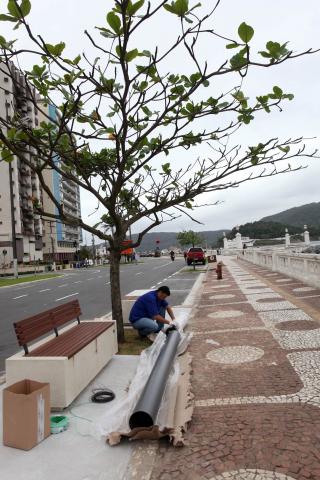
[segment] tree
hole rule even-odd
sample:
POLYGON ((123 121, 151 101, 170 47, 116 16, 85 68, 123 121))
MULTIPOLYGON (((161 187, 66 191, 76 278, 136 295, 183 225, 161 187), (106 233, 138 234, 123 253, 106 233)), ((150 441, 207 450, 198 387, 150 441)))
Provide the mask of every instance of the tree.
POLYGON ((13 114, 0 117, 0 136, 2 159, 9 162, 17 158, 38 175, 42 188, 56 205, 57 214, 46 212, 40 202, 34 201, 34 211, 46 218, 58 219, 64 223, 80 227, 110 244, 110 275, 113 318, 117 320, 118 340, 124 340, 119 269, 121 246, 130 228, 145 219, 133 247, 138 247, 145 234, 158 225, 184 214, 193 219, 192 210, 199 206, 196 199, 207 193, 236 187, 246 181, 270 176, 299 169, 282 162, 299 157, 314 156, 316 152, 306 152, 302 138, 281 140, 272 138, 246 148, 231 143, 231 137, 241 126, 250 124, 258 112, 269 112, 294 96, 276 85, 251 100, 246 94, 244 80, 251 68, 271 68, 295 58, 312 53, 312 49, 295 54, 286 42, 268 41, 264 50, 255 52, 250 45, 255 30, 244 22, 240 24, 236 37, 232 40, 217 32, 213 19, 220 2, 208 2, 210 9, 186 0, 160 0, 149 2, 142 0, 116 0, 95 33, 85 31, 84 36, 96 53, 93 57, 85 53, 69 59, 65 42, 49 43, 35 32, 28 22, 31 0, 9 0, 6 12, 0 16, 0 21, 11 22, 13 29, 23 28, 29 37, 30 46, 0 36, 1 58, 1 72, 11 76, 15 97, 31 105, 43 119, 36 128, 32 127, 19 112, 17 101, 12 107, 13 114), (57 200, 46 184, 43 173, 47 169, 54 169, 63 177, 73 181, 89 193, 103 212, 99 223, 92 225, 71 215, 57 200), (150 50, 140 47, 139 32, 144 32, 156 21, 165 21, 164 15, 176 21, 176 31, 171 28, 172 36, 169 46, 154 45, 150 50), (212 49, 225 48, 225 61, 219 65, 214 64, 215 58, 201 59, 202 41, 211 41, 212 49), (23 72, 28 86, 22 90, 13 65, 23 65, 25 57, 34 59, 34 67, 23 72), (239 80, 232 89, 218 94, 215 85, 216 79, 237 76, 239 80), (178 56, 184 60, 184 71, 168 71, 168 62, 178 56), (196 152, 201 144, 207 144, 212 154, 201 159, 196 152), (53 119, 48 113, 48 105, 53 106, 57 113, 53 119))
POLYGON ((81 247, 79 251, 79 260, 84 260, 93 258, 92 257, 92 251, 86 245, 81 247))
POLYGON ((178 233, 177 235, 177 239, 180 245, 183 247, 192 245, 192 247, 196 247, 194 246, 197 245, 201 244, 203 240, 200 234, 197 233, 191 230, 187 231, 185 230, 183 231, 178 233))

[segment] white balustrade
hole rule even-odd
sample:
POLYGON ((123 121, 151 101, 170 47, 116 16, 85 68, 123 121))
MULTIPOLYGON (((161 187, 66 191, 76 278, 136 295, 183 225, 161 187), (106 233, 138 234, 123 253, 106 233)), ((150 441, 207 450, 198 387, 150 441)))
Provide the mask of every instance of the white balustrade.
POLYGON ((311 254, 289 253, 285 252, 257 249, 252 248, 244 251, 244 255, 240 256, 249 262, 269 268, 274 271, 276 271, 300 280, 315 287, 320 287, 320 255, 311 254))

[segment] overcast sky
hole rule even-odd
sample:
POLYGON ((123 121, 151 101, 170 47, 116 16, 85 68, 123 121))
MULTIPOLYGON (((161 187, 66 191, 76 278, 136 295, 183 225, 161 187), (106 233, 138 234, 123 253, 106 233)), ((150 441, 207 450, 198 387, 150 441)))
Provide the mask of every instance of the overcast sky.
MULTIPOLYGON (((254 95, 270 91, 274 85, 278 85, 287 92, 294 93, 295 97, 294 101, 285 103, 283 111, 258 115, 255 121, 241 130, 234 141, 243 145, 255 145, 261 140, 277 136, 283 139, 300 136, 311 137, 318 137, 320 122, 320 53, 312 56, 304 57, 272 69, 252 69, 245 83, 244 90, 254 95)), ((217 194, 208 195, 206 202, 222 201, 219 206, 206 207, 198 210, 195 215, 204 225, 198 225, 185 218, 176 220, 173 224, 168 223, 157 229, 163 231, 177 231, 183 229, 205 230, 231 228, 235 225, 259 219, 264 216, 289 208, 307 203, 320 201, 320 160, 302 161, 308 168, 300 172, 248 183, 234 190, 230 190, 217 194)), ((251 45, 258 50, 262 49, 268 40, 283 42, 290 41, 290 46, 296 51, 320 47, 320 0, 310 0, 303 2, 296 0, 267 1, 263 0, 222 0, 212 24, 217 32, 235 39, 238 26, 243 20, 255 28, 255 35, 251 45)), ((88 44, 83 35, 83 29, 93 31, 95 25, 104 25, 106 13, 114 3, 110 0, 33 0, 30 22, 35 32, 40 33, 50 42, 55 43, 63 39, 67 44, 70 55, 89 50, 88 44)), ((166 41, 178 26, 176 19, 164 12, 163 20, 144 32, 139 41, 144 43, 145 48, 166 41)), ((212 42, 203 46, 203 57, 211 61, 225 57, 228 53, 224 47, 225 42, 212 42)), ((94 208, 96 204, 82 191, 82 210, 85 221, 94 208)), ((184 59, 177 56, 174 60, 175 71, 180 73, 184 72, 184 59)), ((213 4, 210 0, 202 0, 202 4, 206 6, 213 4)), ((90 216, 90 223, 96 223, 96 216, 90 216)), ((206 155, 205 151, 201 148, 201 154, 206 155)), ((318 145, 318 139, 311 144, 318 145)), ((236 76, 232 82, 237 82, 236 76)))

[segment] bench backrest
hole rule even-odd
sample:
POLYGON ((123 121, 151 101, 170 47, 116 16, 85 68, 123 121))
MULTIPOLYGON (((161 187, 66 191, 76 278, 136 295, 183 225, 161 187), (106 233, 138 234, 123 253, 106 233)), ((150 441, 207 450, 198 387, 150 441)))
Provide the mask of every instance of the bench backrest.
POLYGON ((58 337, 58 328, 76 318, 79 324, 80 322, 79 317, 81 313, 80 305, 78 300, 74 300, 67 303, 63 304, 41 313, 27 318, 21 321, 13 323, 19 345, 23 347, 26 353, 28 353, 28 349, 27 344, 35 340, 48 333, 55 333, 58 337))

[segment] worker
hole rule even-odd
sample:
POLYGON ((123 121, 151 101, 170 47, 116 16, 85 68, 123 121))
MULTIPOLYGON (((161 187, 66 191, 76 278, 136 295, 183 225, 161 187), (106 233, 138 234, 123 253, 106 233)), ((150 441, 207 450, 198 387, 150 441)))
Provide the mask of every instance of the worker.
POLYGON ((141 338, 148 336, 150 334, 155 334, 162 330, 165 324, 170 325, 175 319, 173 311, 166 300, 166 298, 170 296, 170 289, 166 286, 161 286, 156 290, 150 291, 139 297, 135 302, 131 310, 129 318, 131 324, 138 332, 141 338), (165 315, 167 311, 171 319, 166 319, 165 315))

